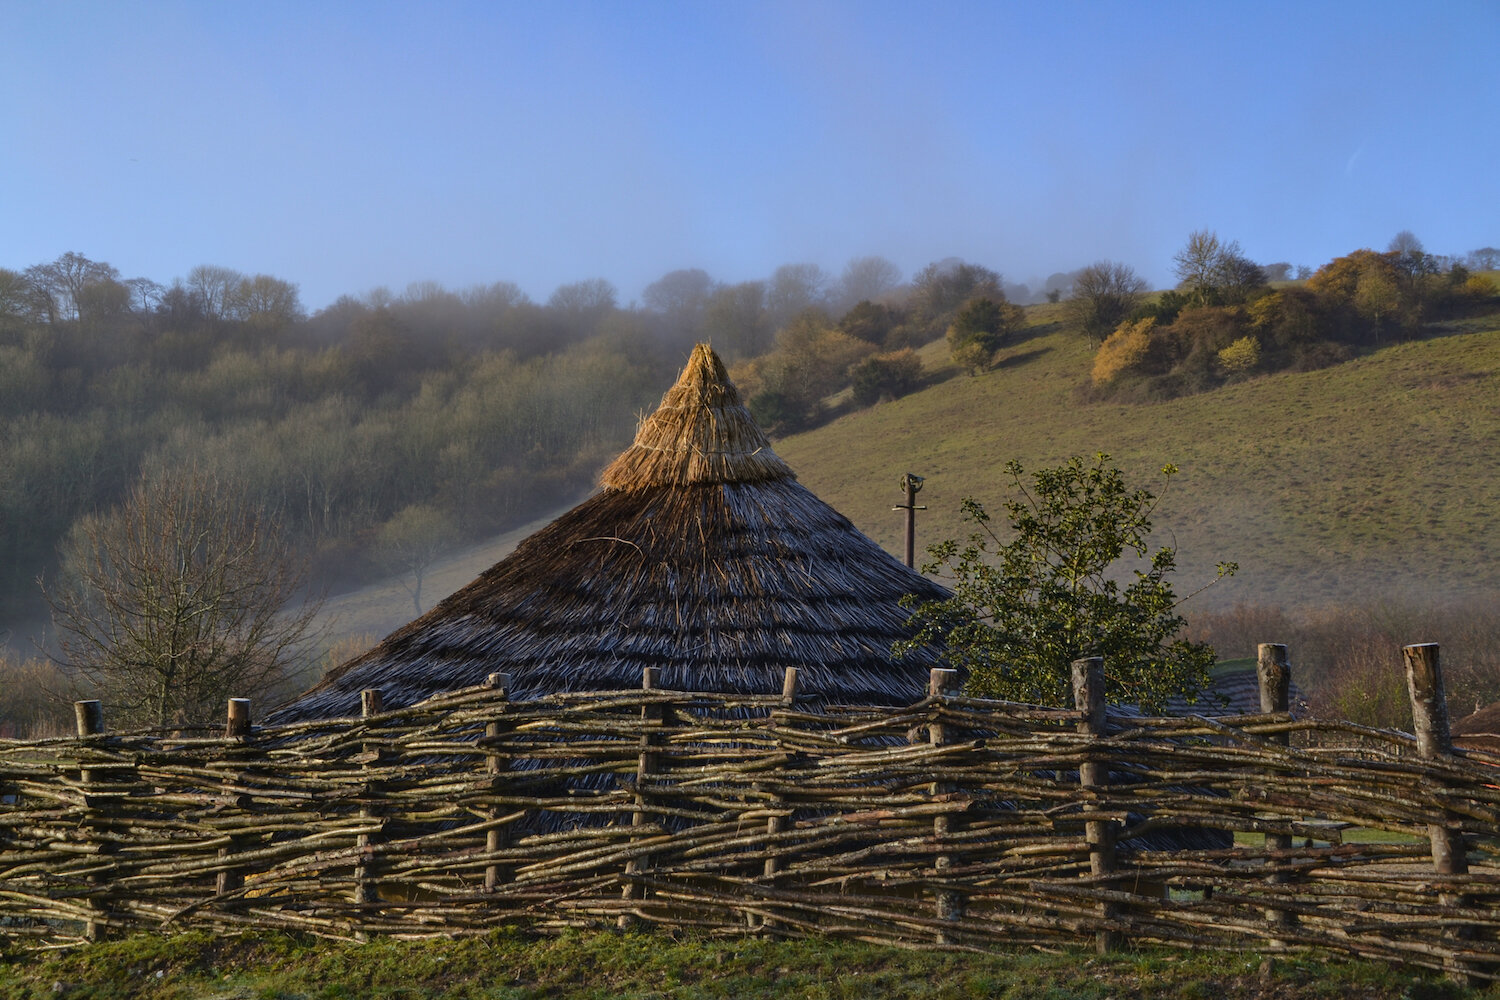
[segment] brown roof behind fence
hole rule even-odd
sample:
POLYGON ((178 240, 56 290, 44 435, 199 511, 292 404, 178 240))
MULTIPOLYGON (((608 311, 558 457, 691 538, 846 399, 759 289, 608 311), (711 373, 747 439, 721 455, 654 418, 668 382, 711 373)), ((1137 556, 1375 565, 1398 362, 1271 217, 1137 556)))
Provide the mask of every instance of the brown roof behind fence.
POLYGON ((659 667, 661 686, 688 690, 771 693, 780 691, 785 667, 799 667, 802 690, 835 702, 905 704, 922 696, 929 669, 940 664, 935 648, 893 661, 891 645, 908 634, 899 600, 909 593, 929 599, 946 595, 942 588, 901 564, 798 482, 745 408, 717 355, 700 344, 655 413, 643 421, 633 444, 603 472, 602 491, 528 538, 511 555, 366 654, 332 671, 321 684, 272 715, 274 721, 356 715, 361 689, 380 688, 387 708, 409 704, 444 690, 482 683, 491 672, 509 673, 514 697, 639 686, 643 667, 659 667))
POLYGON ((1500 702, 1495 702, 1450 725, 1454 744, 1465 748, 1483 750, 1493 753, 1500 752, 1500 702))

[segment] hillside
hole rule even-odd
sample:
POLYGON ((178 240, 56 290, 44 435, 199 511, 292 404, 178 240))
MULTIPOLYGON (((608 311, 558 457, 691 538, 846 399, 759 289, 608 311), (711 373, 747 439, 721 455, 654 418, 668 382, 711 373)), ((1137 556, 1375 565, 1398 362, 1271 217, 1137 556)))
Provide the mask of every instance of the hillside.
POLYGON ((1205 608, 1250 601, 1281 605, 1414 596, 1432 600, 1500 591, 1500 377, 1500 314, 1448 326, 1424 340, 1395 344, 1329 369, 1264 376, 1203 394, 1145 406, 1082 402, 1091 356, 1083 337, 1061 330, 1054 307, 1032 307, 1026 334, 1002 353, 996 369, 974 378, 947 365, 945 344, 928 344, 923 361, 934 370, 932 385, 905 398, 844 416, 821 428, 775 442, 805 483, 893 553, 901 544, 898 477, 909 471, 926 477, 918 526, 919 549, 942 537, 966 535, 957 507, 965 495, 996 502, 1003 495, 1005 462, 1016 458, 1029 468, 1060 462, 1070 455, 1107 451, 1135 482, 1161 484, 1156 472, 1168 461, 1180 467, 1155 518, 1159 540, 1178 544, 1183 593, 1211 577, 1217 560, 1235 560, 1241 572, 1199 598, 1205 608))

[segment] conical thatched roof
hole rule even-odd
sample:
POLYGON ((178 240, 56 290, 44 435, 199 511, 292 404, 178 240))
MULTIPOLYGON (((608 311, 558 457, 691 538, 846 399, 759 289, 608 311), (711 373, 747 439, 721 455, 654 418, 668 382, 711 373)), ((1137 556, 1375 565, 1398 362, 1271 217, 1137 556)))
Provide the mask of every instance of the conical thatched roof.
POLYGON ((800 484, 755 423, 712 349, 700 344, 655 413, 643 422, 632 445, 602 474, 603 490, 524 541, 511 555, 366 654, 334 670, 321 684, 272 716, 279 721, 357 714, 360 690, 380 687, 387 707, 409 704, 441 691, 482 683, 489 673, 508 672, 517 699, 568 690, 614 689, 639 686, 643 666, 659 667, 663 687, 704 691, 779 692, 785 667, 799 667, 803 690, 840 703, 907 703, 921 697, 938 653, 930 650, 893 662, 890 647, 907 634, 901 596, 941 597, 946 592, 893 558, 800 484))

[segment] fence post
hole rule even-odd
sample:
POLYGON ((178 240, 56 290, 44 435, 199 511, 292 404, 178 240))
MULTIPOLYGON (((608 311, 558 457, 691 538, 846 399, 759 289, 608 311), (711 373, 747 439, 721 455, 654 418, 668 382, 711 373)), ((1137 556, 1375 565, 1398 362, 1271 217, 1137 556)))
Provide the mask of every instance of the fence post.
MULTIPOLYGON (((491 795, 501 793, 503 783, 501 775, 507 763, 496 748, 495 743, 491 742, 486 749, 486 771, 489 776, 488 789, 491 795)), ((509 828, 490 827, 486 833, 485 851, 490 854, 502 850, 509 843, 509 828)), ((501 883, 509 879, 510 870, 492 862, 485 870, 485 892, 495 892, 501 883)), ((504 673, 491 673, 487 679, 487 686, 496 691, 499 700, 508 701, 511 677, 504 673)), ((497 717, 486 723, 485 736, 489 741, 497 741, 502 734, 502 724, 497 717)), ((487 812, 488 818, 493 821, 503 815, 503 811, 499 805, 492 805, 487 812)))
MULTIPOLYGON (((1290 665, 1287 646, 1280 644, 1262 643, 1257 646, 1257 672, 1261 712, 1266 713, 1284 713, 1290 711, 1290 665)), ((1264 910, 1265 919, 1275 928, 1284 930, 1295 927, 1299 920, 1294 912, 1271 907, 1264 910)), ((1292 837, 1288 834, 1266 834, 1265 845, 1268 853, 1289 851, 1292 845, 1292 837)), ((1266 883, 1272 885, 1286 885, 1293 879, 1288 873, 1280 872, 1267 876, 1266 883)), ((1286 747, 1290 746, 1289 733, 1268 735, 1267 741, 1286 747)))
MULTIPOLYGON (((945 699, 959 692, 958 670, 934 667, 929 674, 928 697, 945 699)), ((939 889, 935 896, 936 917, 941 921, 958 921, 964 915, 964 900, 960 893, 947 889, 939 889)), ((949 814, 940 813, 934 816, 933 823, 934 840, 940 847, 953 829, 954 822, 949 814)), ((940 721, 928 725, 929 744, 935 746, 945 745, 950 741, 946 725, 940 721)), ((940 851, 934 858, 935 879, 945 879, 952 865, 952 856, 940 851)), ((953 791, 953 784, 946 782, 933 782, 930 793, 937 796, 953 791)), ((937 944, 953 944, 952 936, 941 928, 936 935, 937 944)))
MULTIPOLYGON (((353 903, 361 908, 356 919, 362 921, 364 916, 363 909, 370 904, 377 902, 379 897, 377 877, 378 869, 372 848, 379 843, 379 835, 361 831, 356 838, 358 858, 354 871, 353 903)), ((365 800, 359 810, 360 825, 365 827, 366 821, 379 817, 380 811, 372 802, 380 793, 380 784, 375 780, 367 778, 361 790, 361 795, 365 800)), ((383 695, 381 689, 366 689, 361 691, 361 718, 367 719, 383 711, 383 695)), ((367 771, 380 762, 381 756, 377 744, 364 743, 360 757, 361 767, 367 771)), ((355 936, 358 941, 368 940, 367 932, 356 929, 355 936)))
MULTIPOLYGON (((1419 755, 1427 760, 1440 760, 1451 755, 1452 746, 1445 690, 1440 664, 1438 643, 1426 643, 1403 646, 1405 670, 1419 755)), ((1450 829, 1444 821, 1427 825, 1435 873, 1439 875, 1464 875, 1468 873, 1466 841, 1461 831, 1450 829)), ((1447 955, 1444 966, 1451 977, 1472 985, 1480 984, 1460 960, 1447 955)), ((1444 908, 1462 908, 1473 904, 1461 893, 1449 891, 1439 893, 1439 905, 1444 908)), ((1464 927, 1451 936, 1460 941, 1470 936, 1470 930, 1464 927)))
MULTIPOLYGON (((647 821, 645 786, 647 775, 656 772, 659 758, 654 750, 659 738, 651 730, 659 726, 665 717, 661 705, 643 704, 641 711, 642 731, 636 778, 635 810, 632 817, 632 826, 638 828, 645 825, 647 821)), ((649 867, 650 857, 632 857, 625 864, 621 899, 627 901, 644 899, 644 888, 637 885, 631 877, 649 867)), ((642 691, 651 691, 659 688, 659 668, 647 667, 642 669, 642 691)), ((617 920, 618 928, 629 928, 635 921, 634 914, 622 913, 617 920)))
MULTIPOLYGON (((1090 657, 1071 662, 1071 678, 1075 708, 1085 714, 1075 730, 1080 734, 1098 738, 1106 734, 1106 708, 1103 658, 1090 657)), ((1089 849, 1091 874, 1096 877, 1113 875, 1116 870, 1116 830, 1114 821, 1090 819, 1085 821, 1085 836, 1089 849)), ((1087 758, 1079 767, 1080 788, 1084 790, 1107 789, 1109 784, 1109 770, 1107 762, 1094 759, 1095 749, 1091 742, 1087 758)), ((1118 949, 1122 943, 1120 933, 1102 928, 1096 934, 1096 951, 1102 954, 1118 949)), ((1099 914, 1104 921, 1113 921, 1118 915, 1118 906, 1108 900, 1099 904, 1099 914)), ((1113 888, 1113 880, 1102 879, 1097 883, 1106 888, 1113 888)))
MULTIPOLYGON (((79 738, 101 735, 104 731, 102 703, 97 700, 74 701, 76 733, 79 738)), ((99 940, 104 935, 108 919, 108 905, 92 899, 87 905, 93 916, 84 921, 84 936, 91 941, 99 940)), ((87 787, 96 780, 95 771, 80 767, 79 778, 84 788, 85 802, 88 798, 87 787)), ((102 883, 105 879, 100 876, 91 876, 89 882, 102 883)), ((85 807, 91 812, 91 807, 85 807)))
MULTIPOLYGON (((775 847, 771 842, 775 836, 788 828, 788 816, 774 815, 768 818, 766 827, 767 841, 767 855, 763 863, 763 876, 767 882, 772 883, 781 867, 781 860, 774 855, 775 847)), ((799 687, 799 670, 795 667, 786 667, 784 673, 781 699, 783 708, 794 707, 799 687)), ((758 926, 767 930, 774 928, 776 921, 772 919, 758 919, 755 914, 747 914, 747 925, 753 928, 758 926)))
MULTIPOLYGON (((251 699, 230 698, 227 705, 226 716, 225 739, 238 739, 243 743, 248 742, 252 731, 251 710, 251 699)), ((222 869, 216 874, 215 894, 219 896, 240 890, 244 884, 244 872, 238 867, 222 869)), ((231 837, 228 845, 218 851, 220 859, 231 857, 244 847, 244 838, 231 837)))

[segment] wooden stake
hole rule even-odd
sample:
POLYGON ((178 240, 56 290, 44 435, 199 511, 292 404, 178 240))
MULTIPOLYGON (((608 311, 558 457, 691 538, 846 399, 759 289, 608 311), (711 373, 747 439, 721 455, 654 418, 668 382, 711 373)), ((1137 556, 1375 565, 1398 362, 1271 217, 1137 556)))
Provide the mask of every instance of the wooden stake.
MULTIPOLYGON (((767 819, 767 855, 763 863, 763 877, 766 882, 774 884, 776 875, 782 863, 771 840, 787 828, 788 816, 772 816, 767 819)), ((794 708, 799 686, 799 672, 797 667, 785 668, 782 692, 782 705, 786 708, 794 708)), ((773 929, 777 922, 773 920, 760 920, 757 914, 746 914, 747 925, 753 928, 759 926, 766 930, 773 929)))
MULTIPOLYGON (((378 867, 371 848, 379 842, 378 835, 363 832, 356 835, 356 846, 360 853, 354 871, 354 886, 353 902, 361 907, 378 902, 379 896, 377 876, 378 867)), ((381 689, 366 689, 361 691, 361 717, 367 720, 383 711, 383 695, 381 689)), ((372 779, 367 781, 361 791, 361 795, 371 800, 381 795, 380 783, 372 779)), ((361 805, 359 816, 362 821, 376 818, 380 811, 369 804, 361 805)), ((363 744, 362 748, 364 757, 379 751, 376 744, 363 744)), ((379 760, 363 764, 366 769, 378 769, 379 760)), ((367 935, 359 931, 355 938, 367 941, 367 935)), ((361 919, 368 919, 369 915, 361 913, 361 919)))
MULTIPOLYGON (((1451 734, 1438 643, 1406 645, 1403 649, 1406 676, 1419 755, 1425 759, 1444 759, 1452 754, 1451 734)), ((1427 826, 1434 869, 1438 875, 1463 875, 1468 873, 1467 846, 1462 833, 1449 828, 1443 817, 1427 826)), ((1464 964, 1456 958, 1446 957, 1444 966, 1450 975, 1471 985, 1478 983, 1464 964)), ((1445 907, 1466 907, 1473 902, 1460 893, 1446 892, 1439 894, 1439 905, 1445 907)), ((1453 935, 1456 943, 1472 936, 1472 929, 1465 928, 1453 935)))
MULTIPOLYGON (((640 740, 637 774, 636 810, 632 817, 632 827, 641 827, 647 823, 646 798, 644 793, 647 775, 656 772, 657 756, 653 749, 657 740, 648 727, 663 722, 663 711, 660 705, 644 704, 641 710, 643 730, 640 740)), ((630 858, 626 861, 621 896, 626 901, 644 899, 644 889, 631 878, 650 866, 650 858, 630 858)), ((659 687, 659 668, 647 667, 642 670, 642 690, 649 691, 659 687)), ((636 919, 633 914, 623 913, 617 919, 618 928, 625 929, 630 927, 636 919)))
MULTIPOLYGON (((227 702, 225 738, 247 742, 251 734, 251 699, 231 698, 227 702)), ((216 875, 215 894, 221 896, 242 889, 244 882, 244 872, 238 868, 220 870, 216 875)), ((219 850, 219 858, 231 857, 245 847, 243 838, 231 837, 229 845, 219 850)))
MULTIPOLYGON (((1261 712, 1266 713, 1281 713, 1290 711, 1290 680, 1291 676, 1288 649, 1284 644, 1258 644, 1257 669, 1261 712)), ((1289 929, 1297 926, 1298 918, 1294 912, 1268 907, 1264 912, 1267 922, 1279 929, 1289 929)), ((1266 834, 1265 840, 1267 851, 1289 851, 1292 845, 1292 837, 1288 834, 1266 834)), ((1275 873, 1266 878, 1269 885, 1288 885, 1292 879, 1288 873, 1275 873)), ((1286 732, 1266 736, 1267 741, 1289 747, 1289 736, 1286 732)), ((1282 939, 1273 939, 1273 943, 1282 943, 1282 939)), ((1270 780, 1280 780, 1273 775, 1270 780)))
MULTIPOLYGON (((1099 656, 1072 661, 1071 676, 1075 708, 1086 715, 1076 727, 1079 734, 1100 738, 1106 734, 1107 723, 1103 661, 1099 656)), ((1116 871, 1116 829, 1113 821, 1085 820, 1085 837, 1089 847, 1091 874, 1097 877, 1111 875, 1116 871)), ((1091 757, 1079 766, 1080 787, 1085 790, 1108 789, 1109 773, 1108 763, 1091 757)), ((1095 938, 1096 949, 1100 955, 1116 950, 1122 944, 1119 933, 1105 928, 1097 932, 1095 938)), ((1100 917, 1111 922, 1118 917, 1118 906, 1105 901, 1098 906, 1100 917)), ((1113 888, 1113 882, 1104 882, 1104 887, 1113 888)))
MULTIPOLYGON (((930 671, 928 696, 943 699, 959 694, 959 673, 955 669, 935 668, 930 671)), ((957 921, 965 914, 962 894, 952 891, 939 889, 935 898, 936 917, 940 920, 957 921)), ((940 845, 953 831, 954 823, 948 814, 938 814, 933 819, 934 838, 940 845)), ((929 744, 935 746, 946 745, 949 741, 946 723, 932 721, 928 728, 929 744)), ((952 856, 944 851, 935 855, 934 866, 936 877, 940 880, 946 878, 952 865, 952 856)), ((931 793, 936 796, 951 792, 954 788, 950 782, 934 782, 931 786, 931 793)), ((936 934, 937 943, 946 945, 954 943, 948 931, 939 929, 936 934)))
MULTIPOLYGON (((486 750, 486 771, 490 775, 489 788, 492 794, 498 794, 503 788, 502 774, 507 763, 494 748, 486 750)), ((487 892, 495 892, 502 883, 510 878, 511 873, 509 869, 493 863, 486 867, 485 888, 487 892)), ((486 832, 486 853, 491 853, 504 849, 509 839, 509 829, 493 827, 486 832)), ((487 679, 487 686, 497 691, 501 700, 508 700, 510 685, 509 675, 504 673, 491 673, 487 679)), ((498 718, 486 723, 486 737, 496 741, 502 734, 502 724, 498 718)), ((497 819, 503 812, 498 806, 492 806, 488 811, 488 819, 497 819)))
MULTIPOLYGON (((102 704, 98 699, 74 701, 76 732, 79 739, 104 733, 102 704)), ((108 911, 104 904, 92 900, 87 907, 95 915, 85 921, 84 934, 89 941, 98 940, 104 935, 108 918, 108 911)), ((86 787, 94 782, 97 776, 92 769, 79 769, 80 782, 86 787)), ((96 883, 104 881, 100 876, 89 880, 96 883)))

